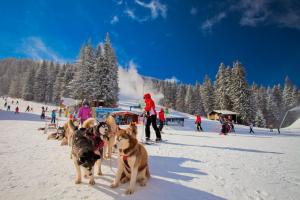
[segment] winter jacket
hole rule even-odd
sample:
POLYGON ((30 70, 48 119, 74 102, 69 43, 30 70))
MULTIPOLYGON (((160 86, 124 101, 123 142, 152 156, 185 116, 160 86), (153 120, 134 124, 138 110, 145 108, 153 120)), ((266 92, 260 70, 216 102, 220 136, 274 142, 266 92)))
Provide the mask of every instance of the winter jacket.
POLYGON ((196 123, 201 123, 201 117, 202 116, 198 115, 196 117, 196 123))
POLYGON ((165 119, 164 115, 164 111, 162 108, 159 113, 159 119, 160 121, 164 121, 165 119))
POLYGON ((146 104, 144 110, 145 108, 145 110, 149 115, 150 116, 155 115, 157 114, 155 108, 155 104, 151 97, 152 96, 148 93, 144 95, 144 99, 145 103, 146 104))
POLYGON ((78 118, 82 119, 80 120, 83 121, 93 116, 92 115, 91 113, 93 112, 91 110, 88 106, 84 105, 86 106, 82 106, 79 110, 78 114, 78 118))
POLYGON ((51 115, 52 117, 56 117, 56 115, 55 111, 52 111, 51 115))

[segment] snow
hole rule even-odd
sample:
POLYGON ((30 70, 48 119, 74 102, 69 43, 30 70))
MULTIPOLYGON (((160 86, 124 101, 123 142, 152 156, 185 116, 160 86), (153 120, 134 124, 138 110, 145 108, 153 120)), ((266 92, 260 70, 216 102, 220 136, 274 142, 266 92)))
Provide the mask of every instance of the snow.
POLYGON ((297 128, 299 132, 300 130, 300 118, 297 119, 297 120, 288 127, 284 128, 284 130, 295 130, 296 129, 297 131, 297 128))
MULTIPOLYGON (((108 160, 103 162, 103 176, 96 176, 96 185, 90 186, 87 179, 83 179, 83 184, 75 185, 75 169, 73 163, 70 159, 70 147, 58 145, 61 144, 54 140, 46 140, 47 136, 37 129, 44 126, 44 122, 39 120, 40 108, 42 104, 20 101, 20 110, 24 111, 28 103, 34 107, 34 113, 23 113, 16 115, 12 112, 0 110, 0 157, 1 161, 0 176, 0 193, 1 199, 91 199, 101 199, 105 200, 116 199, 132 199, 136 200, 151 199, 180 200, 210 199, 214 200, 229 199, 298 199, 300 195, 299 187, 300 183, 300 130, 288 130, 280 134, 276 132, 270 133, 268 129, 254 128, 255 135, 249 134, 249 127, 236 125, 236 133, 227 136, 219 135, 220 122, 203 119, 202 125, 205 132, 195 132, 194 116, 188 115, 184 127, 165 126, 162 137, 167 140, 165 143, 145 146, 149 154, 149 159, 151 178, 145 187, 140 187, 137 183, 135 193, 130 196, 123 195, 128 184, 122 185, 114 190, 109 187, 113 179, 116 168, 116 155, 112 156, 112 171, 108 160)), ((125 108, 130 102, 119 103, 125 108)), ((156 135, 152 131, 151 135, 154 140, 156 135)), ((4 103, 1 98, 0 103, 1 109, 4 103)), ((139 125, 139 135, 143 132, 139 125)), ((56 107, 47 105, 53 110, 56 107)))

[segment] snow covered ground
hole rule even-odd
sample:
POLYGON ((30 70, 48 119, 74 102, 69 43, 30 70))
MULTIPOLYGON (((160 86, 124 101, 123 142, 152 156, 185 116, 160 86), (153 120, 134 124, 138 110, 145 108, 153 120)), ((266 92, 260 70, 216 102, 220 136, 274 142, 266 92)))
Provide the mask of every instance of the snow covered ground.
MULTIPOLYGON (((255 135, 248 134, 248 127, 236 126, 236 133, 224 136, 218 134, 220 127, 219 122, 203 120, 204 133, 195 132, 194 119, 187 119, 184 127, 166 127, 162 136, 168 140, 164 143, 155 145, 146 145, 149 155, 150 172, 152 177, 145 188, 137 185, 134 195, 128 196, 124 195, 127 183, 114 190, 109 187, 113 179, 116 168, 116 154, 112 160, 113 172, 109 166, 109 161, 103 161, 103 176, 96 176, 96 185, 92 186, 88 185, 88 180, 84 179, 82 184, 74 185, 75 175, 75 169, 70 158, 70 147, 60 146, 58 141, 46 140, 47 136, 36 129, 45 125, 39 118, 41 104, 30 103, 34 108, 34 113, 23 113, 16 115, 12 112, 0 110, 0 158, 1 162, 0 175, 0 199, 101 199, 105 200, 114 199, 132 199, 136 200, 151 199, 181 200, 186 199, 240 199, 299 199, 300 193, 300 153, 299 149, 300 143, 300 130, 286 131, 279 135, 275 132, 271 133, 266 129, 254 129, 255 135)), ((21 101, 20 105, 21 111, 24 111, 28 103, 21 101)), ((0 109, 4 103, 1 98, 0 109)), ((140 125, 139 134, 143 133, 140 125)), ((154 139, 155 135, 152 131, 151 135, 154 139)))

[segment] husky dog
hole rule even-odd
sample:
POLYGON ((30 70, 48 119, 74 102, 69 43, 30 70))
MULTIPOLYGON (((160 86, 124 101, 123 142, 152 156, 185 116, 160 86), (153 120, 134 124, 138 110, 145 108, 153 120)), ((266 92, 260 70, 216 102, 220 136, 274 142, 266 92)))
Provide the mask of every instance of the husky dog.
POLYGON ((118 187, 119 183, 125 183, 130 181, 129 187, 126 192, 126 194, 131 194, 134 192, 134 188, 137 180, 141 186, 145 186, 147 181, 150 177, 150 174, 148 164, 148 155, 146 150, 143 145, 140 144, 134 136, 130 134, 124 129, 120 129, 117 133, 117 148, 119 149, 118 168, 116 176, 114 181, 111 186, 113 188, 118 187))
POLYGON ((76 170, 76 178, 75 183, 77 184, 81 183, 81 172, 80 165, 84 169, 86 178, 89 178, 89 184, 95 184, 94 177, 94 166, 97 161, 97 174, 102 176, 101 165, 101 160, 103 156, 103 149, 104 143, 103 139, 108 136, 108 126, 103 122, 98 123, 97 125, 92 125, 94 124, 89 122, 85 124, 83 128, 76 130, 73 136, 71 155, 72 160, 73 159, 76 170))
POLYGON ((65 137, 64 132, 65 132, 64 127, 58 127, 57 132, 55 132, 51 134, 49 134, 47 139, 49 140, 50 139, 61 140, 65 137))

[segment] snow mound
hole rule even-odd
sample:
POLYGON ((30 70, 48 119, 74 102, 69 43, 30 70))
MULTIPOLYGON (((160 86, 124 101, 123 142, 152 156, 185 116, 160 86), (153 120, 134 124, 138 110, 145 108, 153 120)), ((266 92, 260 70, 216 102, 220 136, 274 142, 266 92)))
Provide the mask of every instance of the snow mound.
POLYGON ((300 130, 300 119, 299 117, 296 121, 289 126, 283 129, 287 130, 298 129, 300 130))

